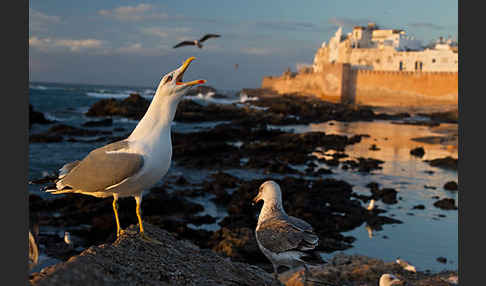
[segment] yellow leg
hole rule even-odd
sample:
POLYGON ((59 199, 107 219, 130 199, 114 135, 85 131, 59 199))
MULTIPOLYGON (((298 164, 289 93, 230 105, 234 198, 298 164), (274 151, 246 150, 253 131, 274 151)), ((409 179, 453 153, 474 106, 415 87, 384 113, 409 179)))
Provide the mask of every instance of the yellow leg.
POLYGON ((141 195, 137 196, 135 196, 136 204, 136 212, 139 224, 140 231, 141 237, 144 240, 148 242, 158 244, 162 244, 161 242, 155 239, 151 238, 146 235, 144 231, 143 226, 141 215, 141 195))
POLYGON ((117 204, 118 196, 116 195, 114 195, 113 204, 112 204, 115 216, 117 228, 117 239, 122 233, 122 231, 120 225, 118 214, 118 202, 117 204))

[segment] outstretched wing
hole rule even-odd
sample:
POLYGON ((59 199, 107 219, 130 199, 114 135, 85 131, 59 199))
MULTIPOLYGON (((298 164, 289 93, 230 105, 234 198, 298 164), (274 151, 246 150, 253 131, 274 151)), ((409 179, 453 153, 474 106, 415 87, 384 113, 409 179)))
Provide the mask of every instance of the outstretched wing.
POLYGON ((216 34, 207 34, 203 36, 199 41, 200 42, 202 42, 208 39, 209 38, 213 38, 211 37, 217 38, 215 37, 220 37, 220 35, 216 34))
POLYGON ((256 236, 260 244, 267 249, 273 252, 277 253, 294 250, 299 251, 312 249, 317 245, 318 237, 314 234, 303 231, 287 221, 279 218, 273 218, 265 221, 260 225, 256 231, 256 236))
POLYGON ((124 153, 123 151, 129 143, 123 140, 105 146, 92 151, 82 160, 75 165, 56 182, 57 189, 60 190, 64 188, 86 192, 101 192, 112 186, 117 184, 130 177, 135 175, 142 169, 144 162, 142 155, 131 153, 124 153))
POLYGON ((193 45, 194 45, 194 42, 190 41, 185 41, 181 42, 174 46, 173 48, 177 48, 182 46, 193 45))

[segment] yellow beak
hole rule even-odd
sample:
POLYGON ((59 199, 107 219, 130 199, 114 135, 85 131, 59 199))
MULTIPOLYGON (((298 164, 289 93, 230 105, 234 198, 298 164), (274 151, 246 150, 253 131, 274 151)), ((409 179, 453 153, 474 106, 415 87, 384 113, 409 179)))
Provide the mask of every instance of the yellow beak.
POLYGON ((188 67, 193 60, 195 60, 195 57, 191 57, 187 59, 179 69, 179 73, 177 76, 176 85, 183 85, 190 86, 198 84, 202 84, 206 82, 206 80, 196 80, 188 82, 183 82, 181 81, 185 71, 186 71, 188 67))

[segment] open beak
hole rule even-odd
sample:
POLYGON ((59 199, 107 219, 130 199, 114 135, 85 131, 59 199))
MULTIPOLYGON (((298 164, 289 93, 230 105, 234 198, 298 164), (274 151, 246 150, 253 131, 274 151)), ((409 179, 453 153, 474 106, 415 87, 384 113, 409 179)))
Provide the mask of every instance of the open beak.
POLYGON ((188 82, 182 82, 183 76, 185 72, 190 64, 195 58, 196 57, 192 57, 188 58, 178 70, 179 70, 178 74, 176 78, 176 85, 192 86, 198 84, 202 84, 206 82, 206 80, 196 80, 188 82))

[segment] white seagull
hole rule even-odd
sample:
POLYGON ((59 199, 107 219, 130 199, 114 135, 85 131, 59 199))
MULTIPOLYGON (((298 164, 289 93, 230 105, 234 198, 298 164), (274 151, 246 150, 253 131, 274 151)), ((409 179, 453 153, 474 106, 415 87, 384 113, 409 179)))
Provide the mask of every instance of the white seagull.
POLYGON ((398 264, 405 270, 416 273, 416 267, 410 264, 406 261, 402 259, 399 257, 397 257, 396 262, 398 264))
POLYGON ((395 276, 391 274, 383 274, 380 278, 379 282, 379 286, 390 286, 400 284, 404 283, 395 276))
POLYGON ((277 270, 280 265, 291 268, 297 266, 303 265, 305 269, 304 276, 304 284, 307 279, 308 271, 305 261, 300 258, 307 255, 304 251, 314 249, 318 244, 318 237, 314 232, 312 226, 308 223, 298 218, 287 215, 283 207, 280 187, 275 181, 266 181, 260 187, 257 195, 253 200, 254 204, 263 199, 264 203, 259 216, 255 234, 258 245, 263 254, 269 259, 272 264, 274 271, 274 277, 278 282, 278 274, 277 270))
POLYGON ((214 34, 207 34, 202 37, 202 38, 198 40, 188 41, 183 41, 174 46, 173 48, 177 48, 182 46, 193 45, 199 47, 197 48, 201 48, 203 47, 201 43, 210 38, 215 38, 220 37, 220 35, 214 34))
POLYGON ((171 163, 172 152, 171 135, 171 123, 174 118, 178 104, 190 87, 199 84, 205 83, 205 80, 198 80, 187 82, 182 82, 183 74, 195 57, 190 57, 177 69, 165 75, 161 80, 149 107, 145 114, 128 138, 104 146, 91 151, 84 159, 66 164, 61 168, 56 184, 56 189, 46 190, 54 194, 71 193, 78 193, 103 198, 113 196, 113 207, 117 228, 117 238, 123 232, 120 227, 117 201, 119 197, 133 196, 136 201, 136 214, 138 219, 141 237, 148 242, 161 243, 148 237, 144 232, 141 215, 142 192, 148 189, 163 178, 168 171, 171 163))

